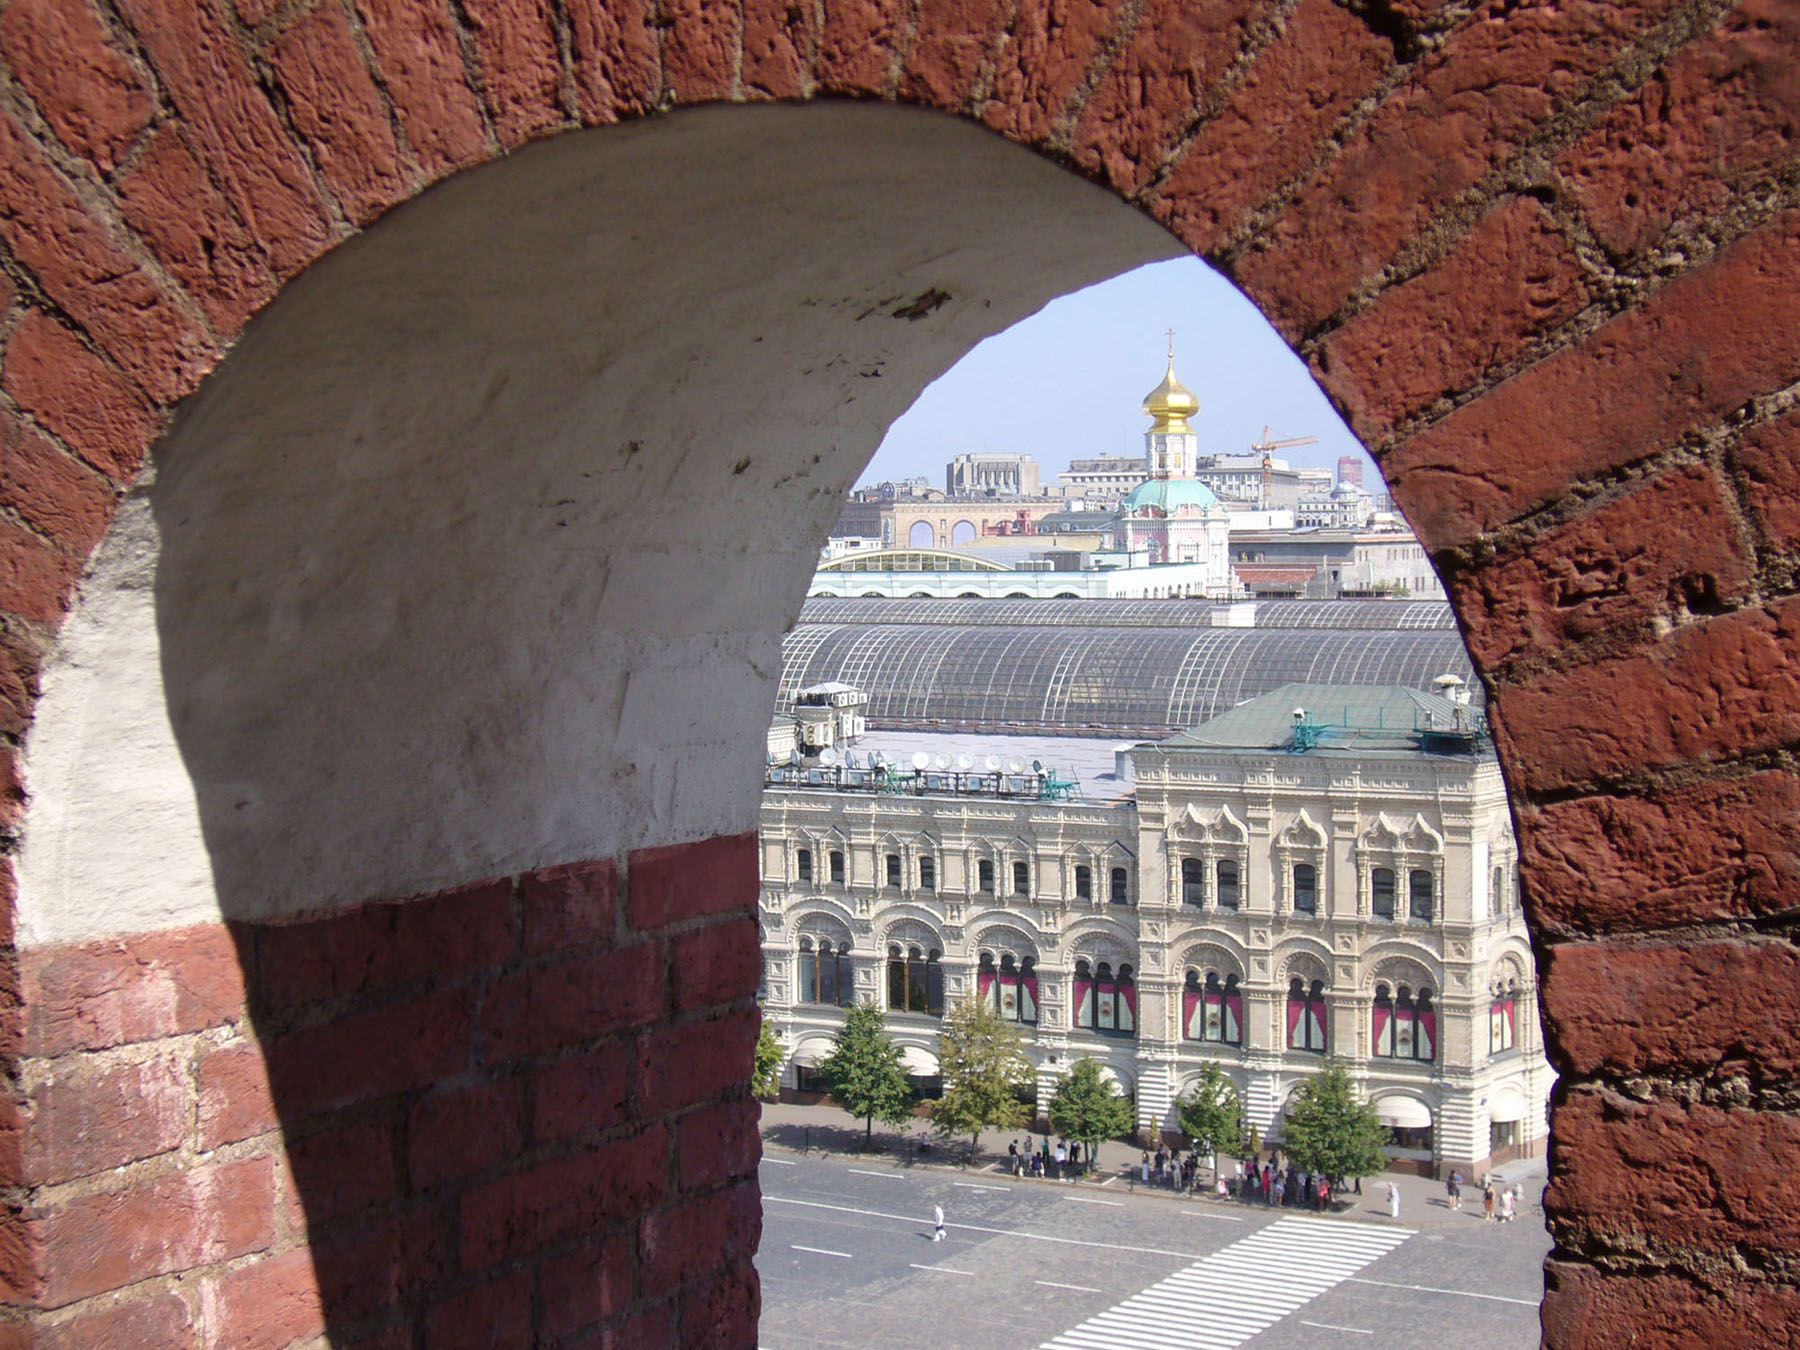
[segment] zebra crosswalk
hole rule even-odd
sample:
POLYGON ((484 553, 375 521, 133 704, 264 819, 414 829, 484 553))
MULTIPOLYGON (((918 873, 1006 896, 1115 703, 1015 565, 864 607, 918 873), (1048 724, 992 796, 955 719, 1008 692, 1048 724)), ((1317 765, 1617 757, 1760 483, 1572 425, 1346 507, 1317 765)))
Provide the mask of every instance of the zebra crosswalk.
POLYGON ((1229 1245, 1044 1344, 1041 1350, 1231 1350, 1292 1313, 1412 1237, 1410 1230, 1308 1216, 1289 1216, 1229 1245))

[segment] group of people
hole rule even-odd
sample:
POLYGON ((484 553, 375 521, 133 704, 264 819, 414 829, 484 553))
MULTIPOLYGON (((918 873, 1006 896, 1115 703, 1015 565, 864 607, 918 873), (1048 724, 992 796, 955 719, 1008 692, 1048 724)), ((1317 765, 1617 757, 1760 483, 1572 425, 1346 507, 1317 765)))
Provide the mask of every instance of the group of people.
POLYGON ((1082 1144, 1078 1141, 1073 1143, 1059 1140, 1053 1151, 1047 1134, 1040 1147, 1034 1150, 1029 1135, 1022 1142, 1015 1139, 1008 1144, 1008 1170, 1016 1177, 1024 1177, 1073 1180, 1081 1171, 1083 1164, 1082 1144))
POLYGON ((1333 1180, 1323 1174, 1299 1169, 1291 1164, 1283 1170, 1277 1155, 1259 1166, 1252 1159, 1247 1168, 1242 1161, 1237 1164, 1236 1191, 1238 1199, 1245 1203, 1261 1203, 1266 1206, 1311 1209, 1323 1212, 1330 1207, 1333 1180))
MULTIPOLYGON (((1490 1175, 1482 1183, 1484 1221, 1509 1222, 1515 1219, 1523 1197, 1522 1183, 1498 1187, 1490 1175)), ((1459 1169, 1455 1169, 1445 1178, 1449 1208, 1460 1212, 1462 1205, 1462 1188, 1465 1180, 1459 1169)))

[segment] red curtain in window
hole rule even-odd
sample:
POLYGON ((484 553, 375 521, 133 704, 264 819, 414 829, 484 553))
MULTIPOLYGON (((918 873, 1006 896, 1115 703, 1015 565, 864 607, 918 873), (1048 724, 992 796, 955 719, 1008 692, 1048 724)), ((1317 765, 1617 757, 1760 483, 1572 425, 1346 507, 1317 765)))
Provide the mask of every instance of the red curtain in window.
POLYGON ((1120 982, 1119 986, 1118 1029, 1125 1032, 1135 1032, 1136 1014, 1135 982, 1128 979, 1120 982))
POLYGON ((1437 1016, 1434 1008, 1426 1007, 1418 1011, 1418 1021, 1417 1038, 1415 1045, 1415 1058, 1426 1061, 1435 1061, 1435 1049, 1437 1038, 1437 1016))
POLYGON ((1074 981, 1074 1025, 1079 1028, 1092 1028, 1095 1024, 1095 1015, 1094 1002, 1095 988, 1092 980, 1077 975, 1074 981))
POLYGON ((997 1013, 999 1009, 997 996, 995 972, 989 967, 982 967, 977 974, 977 993, 978 1003, 988 1012, 997 1013))
POLYGON ((1243 996, 1235 990, 1235 986, 1228 986, 1224 998, 1224 1023, 1222 1039, 1228 1044, 1242 1044, 1243 1006, 1243 996))
POLYGON ((1024 1022, 1035 1023, 1038 1019, 1038 982, 1036 974, 1027 972, 1019 977, 1019 1019, 1024 1022))
POLYGON ((1289 1048, 1305 1048, 1303 1023, 1306 1015, 1306 1001, 1304 995, 1290 994, 1287 1005, 1287 1044, 1289 1048))
POLYGON ((1184 1035, 1188 1040, 1203 1040, 1202 1004, 1203 996, 1199 987, 1190 985, 1183 989, 1183 1021, 1184 1035))
POLYGON ((1393 1019, 1392 1004, 1384 1000, 1378 1000, 1373 1007, 1373 1052, 1376 1056, 1390 1057, 1394 1054, 1393 1019))

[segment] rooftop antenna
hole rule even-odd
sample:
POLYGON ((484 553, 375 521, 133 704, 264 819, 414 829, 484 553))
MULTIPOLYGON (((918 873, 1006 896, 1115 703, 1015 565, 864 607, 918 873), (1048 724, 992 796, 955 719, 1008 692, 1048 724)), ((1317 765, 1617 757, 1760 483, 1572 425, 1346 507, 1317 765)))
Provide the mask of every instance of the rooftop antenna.
POLYGON ((830 767, 837 765, 840 759, 839 753, 835 749, 828 747, 821 751, 818 757, 821 766, 830 767))
POLYGON ((974 764, 973 758, 969 755, 965 753, 957 755, 956 762, 956 767, 961 772, 967 772, 973 768, 974 764))
POLYGON ((912 766, 916 771, 923 771, 929 767, 931 760, 929 754, 922 751, 914 753, 911 760, 912 766))
POLYGON ((990 755, 985 758, 984 766, 987 772, 999 772, 1003 767, 1001 759, 998 756, 990 755))

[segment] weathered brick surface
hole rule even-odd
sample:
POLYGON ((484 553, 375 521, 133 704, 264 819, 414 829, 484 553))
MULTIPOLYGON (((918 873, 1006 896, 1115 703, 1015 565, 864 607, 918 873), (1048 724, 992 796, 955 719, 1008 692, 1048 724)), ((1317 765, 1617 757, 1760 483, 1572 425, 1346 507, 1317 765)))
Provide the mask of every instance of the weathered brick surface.
POLYGON ((737 76, 741 19, 735 8, 701 0, 666 0, 658 7, 661 20, 666 25, 661 64, 664 89, 679 103, 697 103, 731 98, 737 76))
POLYGON ((910 8, 903 0, 842 0, 824 6, 811 75, 821 91, 867 96, 883 94, 892 77, 895 60, 906 35, 910 8))
POLYGON ((747 917, 679 935, 671 944, 676 1011, 688 1011, 750 997, 755 993, 761 974, 760 945, 756 920, 747 917))
POLYGON ((0 504, 9 508, 40 533, 60 541, 79 556, 100 541, 115 509, 116 489, 112 482, 62 449, 41 432, 10 413, 0 409, 0 504))
MULTIPOLYGON (((655 105, 661 92, 657 37, 648 0, 574 0, 568 4, 578 105, 584 123, 607 123, 645 111, 655 105)), ((750 53, 745 51, 746 84, 749 80, 750 53)), ((746 13, 746 33, 752 21, 746 13)))
POLYGON ((160 424, 156 414, 126 379, 83 346, 77 337, 41 311, 27 312, 7 343, 0 387, 43 426, 67 442, 93 466, 122 485, 134 480, 160 424))
POLYGON ((105 173, 112 171, 156 110, 152 93, 88 0, 16 0, 0 16, 0 53, 62 141, 105 173))
POLYGON ((1708 612, 1745 594, 1757 569, 1752 549, 1730 511, 1723 485, 1708 465, 1690 465, 1674 468, 1586 516, 1537 536, 1489 566, 1450 579, 1458 610, 1473 631, 1471 654, 1485 670, 1628 626, 1647 631, 1652 620, 1684 618, 1689 611, 1708 612))
POLYGON ((1783 0, 1743 0, 1727 14, 1714 33, 1681 49, 1669 62, 1559 159, 1559 166, 1599 239, 1621 255, 1637 254, 1657 244, 1671 225, 1724 210, 1745 185, 1767 178, 1791 159, 1795 137, 1800 134, 1800 72, 1793 58, 1800 45, 1800 12, 1783 0))
POLYGON ((279 1120, 262 1050, 256 1043, 240 1043, 203 1054, 198 1063, 198 1145, 206 1151, 266 1132, 277 1127, 279 1120))
POLYGON ((185 1301, 175 1293, 166 1291, 75 1316, 53 1324, 36 1328, 31 1339, 20 1343, 21 1350, 127 1350, 189 1350, 200 1345, 200 1328, 195 1322, 185 1301))
POLYGON ((1546 1263, 1546 1293, 1542 1315, 1545 1344, 1560 1350, 1614 1350, 1623 1343, 1652 1344, 1672 1350, 1704 1350, 1723 1345, 1757 1346, 1791 1344, 1800 1333, 1800 1294, 1790 1286, 1746 1275, 1726 1275, 1710 1270, 1704 1279, 1663 1272, 1613 1273, 1554 1259, 1546 1263))
POLYGON ((617 867, 610 859, 541 869, 527 876, 521 884, 523 940, 526 953, 537 954, 612 942, 617 920, 617 867))
POLYGON ((1651 649, 1538 676, 1527 686, 1501 686, 1489 708, 1498 743, 1511 771, 1513 789, 1531 792, 1555 791, 1606 776, 1647 772, 1689 761, 1721 760, 1779 747, 1800 739, 1800 598, 1791 597, 1773 604, 1691 624, 1651 649))
POLYGON ((116 1168, 178 1148, 186 1140, 192 1108, 185 1064, 167 1055, 141 1061, 102 1067, 77 1060, 32 1089, 34 1123, 24 1135, 24 1180, 31 1185, 51 1184, 116 1168))
POLYGON ((1542 1011, 1569 1068, 1579 1075, 1679 1074, 1696 1071, 1750 1074, 1773 1081, 1792 1076, 1800 1065, 1800 951, 1782 942, 1743 943, 1722 940, 1639 946, 1610 941, 1552 945, 1540 974, 1542 1011))
POLYGON ((748 1081, 761 1016, 753 1009, 696 1022, 658 1028, 641 1036, 637 1072, 640 1109, 654 1115, 709 1101, 734 1086, 748 1081))
POLYGON ((564 121, 560 100, 560 57, 557 46, 553 8, 549 0, 466 0, 462 7, 478 53, 482 82, 495 133, 504 146, 517 146, 564 121))
POLYGON ((1719 782, 1703 782, 1637 796, 1584 797, 1537 806, 1517 804, 1521 854, 1531 877, 1534 921, 1560 931, 1658 928, 1776 914, 1800 907, 1800 780, 1789 772, 1769 771, 1719 782))
POLYGON ((757 1321, 760 1310, 760 1286, 755 1268, 745 1259, 707 1278, 685 1293, 681 1307, 681 1344, 686 1345, 705 1345, 727 1350, 750 1350, 757 1345, 757 1321))
POLYGON ((1013 7, 1002 0, 924 0, 920 6, 916 33, 906 52, 900 83, 901 96, 943 108, 959 108, 965 103, 996 46, 1013 7))
POLYGON ((1547 359, 1383 455, 1382 471, 1421 536, 1433 550, 1456 544, 1556 498, 1573 482, 1646 457, 1690 431, 1707 426, 1754 395, 1783 387, 1800 377, 1800 352, 1791 341, 1791 316, 1800 301, 1800 216, 1790 213, 1722 251, 1710 265, 1677 280, 1643 305, 1604 326, 1584 342, 1547 359))
POLYGON ((296 1183, 294 1224, 316 1228, 393 1201, 398 1192, 394 1132, 384 1123, 360 1123, 307 1135, 289 1142, 287 1150, 289 1165, 296 1183))
POLYGON ((756 835, 752 833, 634 851, 630 856, 628 870, 629 920, 634 927, 644 929, 747 909, 755 903, 758 880, 756 835))
POLYGON ((639 1226, 639 1293, 652 1299, 717 1269, 722 1255, 728 1259, 753 1254, 760 1231, 760 1194, 755 1180, 746 1181, 724 1192, 705 1196, 647 1215, 639 1226))
MULTIPOLYGON (((403 1214, 383 1218, 359 1229, 336 1231, 326 1237, 308 1237, 322 1303, 339 1324, 413 1300, 452 1277, 453 1247, 450 1235, 454 1217, 450 1205, 414 1206, 403 1214)), ((404 1345, 411 1350, 410 1335, 404 1345)))
POLYGON ((528 1344, 532 1333, 531 1284, 529 1272, 521 1271, 476 1287, 439 1304, 427 1316, 423 1343, 426 1350, 487 1350, 491 1347, 528 1344))
POLYGON ((620 1040, 591 1051, 560 1058, 535 1068, 532 1074, 532 1140, 537 1143, 556 1143, 613 1129, 629 1119, 633 1047, 628 1040, 620 1040))
POLYGON ((52 1056, 75 1050, 96 1050, 190 1032, 241 1020, 245 1011, 244 983, 233 942, 221 927, 204 926, 23 953, 23 990, 28 1013, 27 1051, 33 1055, 52 1056))
POLYGON ((1190 248, 1202 254, 1212 251, 1244 224, 1252 211, 1304 168, 1321 149, 1320 140, 1392 66, 1392 47, 1344 8, 1327 0, 1301 0, 1288 19, 1281 37, 1259 54, 1223 106, 1202 125, 1162 188, 1152 195, 1152 208, 1190 248))
POLYGON ((1439 265, 1384 293, 1379 303, 1324 339, 1313 369, 1346 401, 1354 429, 1366 440, 1381 441, 1398 423, 1471 386, 1480 374, 1515 357, 1531 337, 1574 316, 1591 297, 1573 250, 1534 200, 1519 197, 1506 203, 1477 224, 1439 265))
POLYGON ((488 1171, 517 1154, 521 1141, 522 1090, 519 1082, 508 1080, 436 1093, 420 1101, 410 1112, 407 1131, 409 1181, 414 1188, 432 1187, 439 1183, 488 1171))
POLYGON ((478 162, 487 151, 480 102, 466 79, 456 35, 447 7, 409 3, 405 0, 356 0, 357 13, 376 57, 383 85, 392 99, 413 156, 428 175, 435 177, 451 170, 478 162))
POLYGON ((481 1052, 485 1063, 509 1061, 526 1054, 585 1043, 611 1031, 655 1023, 663 1014, 666 999, 662 944, 652 942, 522 970, 496 983, 481 1011, 481 1052))
POLYGON ((1009 39, 997 56, 990 104, 982 116, 989 126, 1027 145, 1041 141, 1062 113, 1125 9, 1124 0, 1083 0, 1067 5, 1050 0, 1022 0, 1010 25, 1009 39))
POLYGON ((345 12, 336 5, 321 6, 283 34, 271 50, 270 60, 287 100, 290 117, 306 139, 315 164, 348 216, 358 223, 366 223, 408 193, 409 181, 385 106, 355 44, 345 12))
POLYGON ((1792 550, 1800 547, 1800 412, 1792 412, 1745 434, 1734 450, 1733 459, 1749 484, 1750 511, 1775 547, 1792 550))
POLYGON ((680 1187, 684 1193, 710 1188, 730 1179, 754 1174, 761 1157, 760 1106, 756 1099, 745 1097, 692 1112, 681 1117, 677 1138, 680 1187))
POLYGON ((452 989, 360 1013, 314 1028, 300 1030, 265 1043, 270 1077, 281 1110, 305 1114, 412 1087, 422 1087, 465 1070, 469 1064, 472 1021, 471 996, 465 991, 452 989))
POLYGON ((280 1350, 296 1340, 321 1335, 327 1329, 326 1312, 309 1252, 300 1249, 238 1267, 210 1281, 203 1295, 211 1315, 210 1344, 240 1350, 280 1350))
POLYGON ((539 1287, 543 1308, 538 1331, 547 1336, 566 1335, 609 1319, 624 1310, 630 1302, 633 1264, 630 1234, 619 1233, 545 1262, 540 1268, 539 1287))

